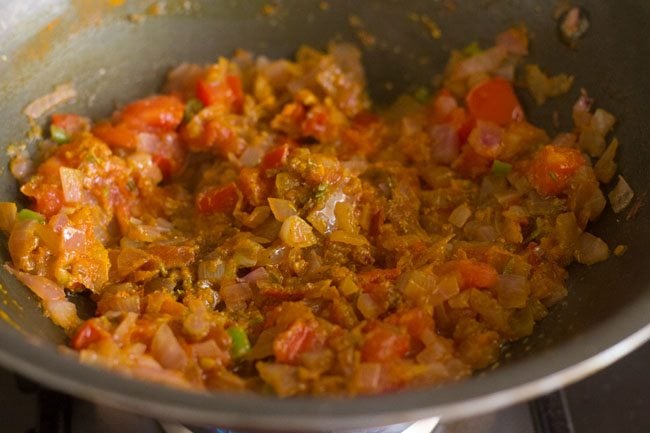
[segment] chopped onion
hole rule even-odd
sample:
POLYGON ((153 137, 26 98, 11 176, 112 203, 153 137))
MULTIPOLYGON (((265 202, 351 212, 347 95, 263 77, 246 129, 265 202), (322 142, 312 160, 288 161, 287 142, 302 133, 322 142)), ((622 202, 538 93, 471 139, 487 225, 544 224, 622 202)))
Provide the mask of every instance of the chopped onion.
POLYGON ((590 265, 606 260, 609 256, 609 249, 606 243, 602 239, 584 231, 578 240, 574 255, 576 260, 580 263, 590 265))
POLYGON ((42 96, 33 101, 24 109, 23 113, 33 119, 37 119, 43 115, 47 111, 54 107, 67 101, 73 99, 77 96, 77 92, 72 83, 67 83, 56 86, 52 92, 42 96))
POLYGON ((296 208, 293 203, 288 200, 275 198, 268 198, 269 207, 274 216, 278 221, 283 222, 289 217, 297 214, 296 208))
POLYGON ((8 265, 4 265, 4 268, 21 282, 31 289, 39 298, 45 301, 65 300, 65 293, 63 287, 55 283, 48 278, 19 271, 8 265))
POLYGON ((358 367, 354 379, 354 384, 357 391, 362 394, 373 394, 382 391, 382 386, 381 382, 382 374, 382 365, 379 363, 361 363, 358 367))
POLYGON ((503 147, 502 135, 503 137, 503 128, 491 122, 487 121, 478 120, 475 128, 471 132, 468 138, 468 143, 478 154, 488 158, 497 158, 503 147))
POLYGON ((204 357, 217 359, 223 356, 223 352, 214 340, 208 340, 206 341, 190 345, 191 347, 192 355, 197 358, 201 358, 204 357))
POLYGON ((617 169, 617 165, 615 161, 615 158, 619 143, 615 137, 605 150, 600 158, 596 163, 594 167, 594 173, 599 181, 602 183, 609 183, 615 175, 617 169))
POLYGON ((162 323, 156 332, 152 340, 151 347, 151 352, 155 359, 165 368, 181 370, 186 366, 188 360, 187 356, 170 327, 166 323, 162 323))
POLYGON ((113 339, 116 343, 121 344, 125 342, 125 338, 133 328, 135 326, 138 315, 136 312, 128 311, 124 318, 117 327, 113 333, 113 339))
POLYGON ((313 234, 312 227, 305 221, 296 215, 288 217, 283 223, 279 235, 280 239, 288 245, 297 248, 305 248, 315 244, 317 240, 316 236, 313 234))
POLYGON ((619 175, 619 181, 615 187, 608 195, 609 200, 613 210, 616 213, 618 213, 625 209, 631 202, 634 196, 634 192, 629 185, 622 176, 619 175))
POLYGON ((380 307, 369 293, 362 293, 358 296, 356 305, 359 310, 363 316, 367 319, 372 319, 378 317, 384 310, 380 307))
POLYGON ((584 89, 582 89, 581 94, 577 101, 574 105, 572 111, 572 115, 574 124, 580 128, 584 128, 590 125, 592 116, 590 112, 591 108, 593 104, 593 99, 589 97, 584 89))
POLYGON ((460 144, 457 132, 452 125, 445 123, 432 126, 427 130, 432 141, 431 154, 434 160, 435 161, 444 164, 450 164, 456 159, 460 151, 460 144))
POLYGON ((59 171, 64 198, 67 203, 77 203, 82 200, 83 190, 83 180, 84 176, 82 172, 79 170, 67 167, 60 167, 59 171))
POLYGON ((157 151, 161 146, 161 141, 159 137, 152 133, 142 132, 137 134, 136 151, 144 153, 151 154, 157 151))
POLYGON ((304 385, 299 382, 298 377, 298 368, 290 365, 274 363, 257 362, 256 367, 262 379, 271 386, 276 393, 281 397, 287 397, 295 394, 304 389, 304 385))
POLYGON ((265 149, 260 146, 248 146, 241 155, 239 159, 239 163, 244 167, 253 167, 257 165, 262 159, 265 153, 265 149))
POLYGON ((467 203, 463 203, 454 209, 450 215, 448 219, 450 223, 459 228, 463 227, 472 214, 472 211, 467 203))
POLYGON ((489 72, 499 67, 508 54, 508 50, 503 45, 498 45, 479 53, 459 62, 453 74, 453 79, 463 79, 476 74, 489 72))
POLYGON ((524 30, 515 28, 511 28, 497 35, 495 42, 498 45, 502 46, 511 54, 519 56, 523 56, 528 54, 528 38, 524 30))
POLYGON ((67 252, 80 251, 84 246, 86 242, 86 236, 84 232, 80 230, 73 227, 64 227, 61 231, 63 249, 67 252))
POLYGON ((245 307, 245 303, 253 297, 253 293, 248 283, 237 283, 229 285, 223 287, 219 290, 219 294, 225 303, 227 308, 230 310, 237 310, 245 307))
POLYGON ((260 280, 267 279, 269 278, 269 274, 264 267, 258 267, 240 279, 241 281, 246 283, 253 284, 260 280))
POLYGON ((8 265, 4 265, 5 269, 14 276, 22 283, 26 285, 35 294, 42 300, 44 309, 54 323, 66 329, 72 329, 79 325, 81 321, 77 315, 76 306, 72 303, 67 301, 63 287, 44 277, 23 272, 17 270, 8 265))
POLYGON ((596 132, 602 136, 605 136, 613 127, 616 121, 616 119, 613 115, 606 111, 599 108, 595 110, 591 119, 591 126, 596 132))
POLYGON ((499 276, 499 280, 496 286, 497 297, 501 305, 506 308, 524 308, 527 302, 530 289, 524 276, 512 274, 504 274, 499 276))

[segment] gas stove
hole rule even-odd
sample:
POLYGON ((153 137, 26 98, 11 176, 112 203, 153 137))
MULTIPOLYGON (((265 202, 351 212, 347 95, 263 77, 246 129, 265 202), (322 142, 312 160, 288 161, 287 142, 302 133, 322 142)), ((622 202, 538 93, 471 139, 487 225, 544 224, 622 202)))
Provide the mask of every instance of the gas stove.
MULTIPOLYGON (((610 367, 583 381, 527 403, 518 404, 493 413, 451 422, 431 418, 412 423, 372 429, 330 433, 619 433, 650 433, 650 375, 647 368, 650 363, 650 343, 647 344, 610 367)), ((200 428, 162 422, 81 400, 45 388, 0 368, 0 431, 10 433, 242 433, 249 432, 214 428, 200 428)))

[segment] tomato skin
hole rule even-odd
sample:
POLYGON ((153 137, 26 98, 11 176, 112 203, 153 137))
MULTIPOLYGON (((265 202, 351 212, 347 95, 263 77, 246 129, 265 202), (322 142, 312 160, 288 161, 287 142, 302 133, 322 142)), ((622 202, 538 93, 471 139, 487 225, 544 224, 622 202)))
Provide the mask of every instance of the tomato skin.
POLYGON ((260 167, 262 171, 279 168, 285 165, 291 150, 291 143, 286 142, 272 149, 265 154, 260 164, 260 167))
POLYGON ((92 129, 92 134, 107 144, 111 147, 114 147, 128 149, 136 149, 138 142, 138 133, 124 124, 113 125, 108 122, 98 122, 92 129))
POLYGON ((35 202, 33 207, 35 211, 42 214, 48 218, 58 213, 63 205, 63 191, 59 185, 47 184, 39 185, 38 190, 32 192, 22 191, 27 195, 33 198, 35 202))
POLYGON ((239 195, 240 193, 235 183, 233 182, 221 187, 211 187, 199 193, 196 199, 196 206, 199 212, 204 214, 223 213, 230 213, 234 210, 239 199, 239 195))
POLYGON ((361 347, 361 358, 363 362, 378 362, 382 363, 402 359, 407 353, 410 347, 410 338, 408 334, 399 332, 399 329, 380 322, 370 326, 372 328, 367 332, 361 347))
POLYGON ((488 264, 474 260, 465 259, 463 260, 453 260, 443 264, 440 271, 443 275, 445 273, 456 272, 460 278, 458 282, 461 290, 472 288, 490 288, 495 286, 498 281, 498 274, 495 268, 488 264))
POLYGON ((110 338, 110 334, 105 330, 98 326, 95 319, 91 319, 84 322, 76 332, 71 341, 73 348, 77 350, 81 350, 86 348, 93 343, 100 341, 105 338, 110 338))
POLYGON ((182 121, 185 107, 181 100, 175 96, 165 95, 157 95, 136 101, 126 106, 120 113, 118 117, 119 123, 123 124, 132 129, 150 131, 171 131, 176 129, 182 121))
POLYGON ((234 75, 227 75, 223 81, 212 82, 205 79, 198 80, 196 86, 196 94, 198 99, 202 102, 204 106, 209 106, 217 104, 221 104, 229 108, 232 112, 240 114, 243 108, 244 96, 240 78, 234 75))
POLYGON ((484 81, 474 86, 466 96, 466 101, 469 112, 474 118, 493 122, 499 125, 504 126, 511 122, 514 118, 522 115, 523 111, 511 84, 507 79, 496 77, 484 81))
POLYGON ((564 191, 568 185, 570 179, 577 170, 586 163, 584 156, 578 149, 551 145, 547 145, 537 152, 533 158, 527 170, 528 180, 538 193, 543 196, 548 196, 557 195, 564 191))
POLYGON ((316 329, 318 325, 316 321, 310 320, 298 319, 286 330, 278 335, 273 342, 273 349, 276 361, 289 364, 294 364, 298 362, 300 355, 313 349, 318 345, 318 337, 316 333, 316 329))

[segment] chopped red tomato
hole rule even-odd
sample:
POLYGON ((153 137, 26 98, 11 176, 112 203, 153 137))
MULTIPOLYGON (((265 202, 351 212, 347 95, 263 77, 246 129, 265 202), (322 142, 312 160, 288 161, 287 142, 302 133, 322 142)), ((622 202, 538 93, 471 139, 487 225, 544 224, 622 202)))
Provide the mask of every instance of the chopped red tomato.
POLYGON ((579 167, 583 166, 586 162, 584 157, 578 149, 551 145, 547 145, 540 150, 535 154, 527 172, 529 181, 539 194, 545 196, 556 195, 565 190, 568 185, 570 179, 579 167))
POLYGON ((467 106, 472 116, 478 119, 490 121, 498 124, 504 126, 523 115, 521 106, 515 94, 511 83, 503 78, 497 77, 489 79, 478 84, 470 91, 466 97, 467 106))
POLYGON ((136 149, 138 142, 138 133, 124 124, 113 125, 108 122, 98 122, 92 129, 92 134, 110 146, 115 147, 129 149, 136 149))
POLYGON ((261 161, 260 168, 264 171, 271 169, 275 169, 280 167, 286 164, 288 157, 292 147, 290 143, 286 142, 268 151, 261 161))
POLYGON ((217 213, 229 213, 234 210, 239 199, 239 195, 240 193, 235 183, 233 182, 221 187, 211 187, 199 193, 196 199, 196 206, 199 212, 206 214, 217 213))
POLYGON ((243 108, 244 96, 240 78, 234 75, 227 75, 224 80, 213 82, 203 79, 197 80, 196 91, 197 98, 202 102, 204 106, 209 106, 217 104, 221 104, 228 108, 233 112, 237 113, 241 113, 243 108))
POLYGON ((293 364, 297 363, 301 354, 314 349, 319 345, 319 339, 316 330, 318 323, 314 320, 308 320, 298 319, 285 331, 280 333, 275 339, 273 343, 273 349, 276 361, 284 363, 293 364))
POLYGON ((51 124, 60 128, 69 136, 89 129, 90 125, 90 121, 88 118, 84 117, 74 114, 53 114, 51 117, 51 124))
POLYGON ((184 111, 184 106, 181 100, 174 96, 164 95, 157 95, 151 97, 139 100, 128 105, 121 111, 118 118, 120 123, 124 124, 133 129, 151 131, 171 131, 177 128, 183 119, 184 111))
POLYGON ((302 125, 302 129, 304 136, 313 137, 321 141, 327 137, 329 126, 329 115, 323 106, 316 106, 309 111, 302 125))
POLYGON ((185 161, 186 154, 185 150, 181 147, 177 134, 174 132, 170 132, 161 135, 157 148, 152 151, 152 158, 154 162, 160 169, 165 178, 169 178, 180 171, 185 161))
POLYGON ((376 324, 367 332, 361 347, 361 357, 363 362, 387 362, 402 359, 407 353, 410 347, 410 338, 408 334, 400 332, 398 328, 380 322, 376 324))
POLYGON ((76 332, 71 341, 72 346, 77 350, 81 350, 87 347, 91 344, 100 341, 105 338, 110 338, 110 334, 96 323, 96 319, 90 319, 83 323, 83 324, 76 332))
POLYGON ((474 260, 466 259, 464 260, 452 260, 442 265, 440 272, 443 274, 451 272, 456 272, 460 278, 458 282, 461 289, 476 288, 489 288, 495 286, 498 281, 498 274, 495 268, 486 263, 481 262, 474 260))
POLYGON ((432 315, 427 313, 422 309, 417 307, 405 311, 393 314, 386 319, 385 321, 394 325, 399 325, 405 327, 410 336, 415 339, 420 339, 427 330, 434 331, 434 321, 432 315))
POLYGON ((33 209, 37 212, 42 214, 48 218, 58 213, 60 210, 64 201, 62 189, 59 185, 49 184, 40 184, 36 190, 28 189, 24 186, 21 190, 24 194, 30 197, 34 200, 34 204, 33 209))

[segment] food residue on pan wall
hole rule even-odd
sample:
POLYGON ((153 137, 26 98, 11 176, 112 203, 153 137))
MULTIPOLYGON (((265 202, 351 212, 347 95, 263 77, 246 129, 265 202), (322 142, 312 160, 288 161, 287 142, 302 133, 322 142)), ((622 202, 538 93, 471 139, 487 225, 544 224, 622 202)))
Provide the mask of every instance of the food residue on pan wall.
POLYGON ((442 31, 439 26, 432 18, 427 15, 423 14, 409 13, 408 18, 417 23, 421 23, 431 36, 434 39, 440 39, 442 36, 442 31))
POLYGON ((359 16, 352 14, 348 16, 348 22, 350 26, 354 30, 357 37, 363 46, 368 47, 374 46, 376 42, 376 37, 371 33, 367 30, 363 22, 359 16))

